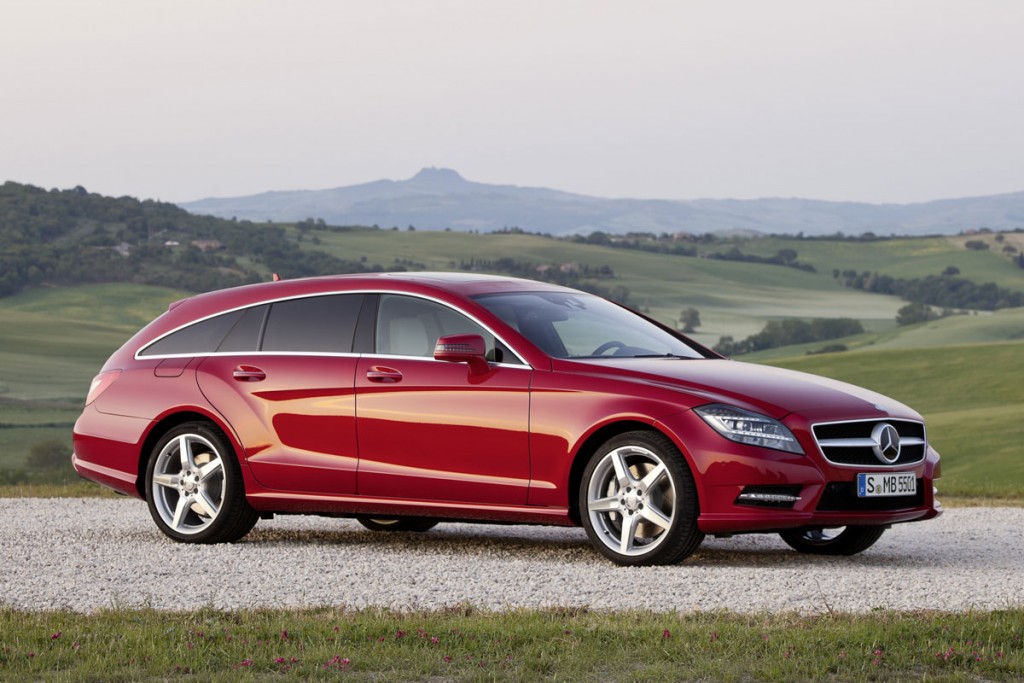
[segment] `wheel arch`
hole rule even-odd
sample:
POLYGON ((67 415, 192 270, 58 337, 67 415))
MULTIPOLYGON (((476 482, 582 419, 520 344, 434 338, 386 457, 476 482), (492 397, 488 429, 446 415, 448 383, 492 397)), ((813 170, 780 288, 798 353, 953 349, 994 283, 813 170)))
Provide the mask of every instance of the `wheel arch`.
POLYGON ((146 469, 151 452, 161 438, 169 431, 182 424, 195 421, 211 423, 217 427, 225 436, 232 447, 234 456, 238 461, 243 473, 243 488, 247 485, 247 469, 241 455, 241 446, 231 428, 216 416, 208 412, 194 408, 186 408, 165 415, 157 419, 150 428, 143 441, 138 453, 137 476, 135 486, 141 497, 148 500, 145 478, 146 469))
POLYGON ((670 441, 679 449, 687 466, 693 473, 693 466, 675 438, 670 434, 661 429, 655 424, 635 419, 625 419, 604 425, 597 429, 586 437, 577 450, 570 469, 568 490, 566 491, 569 516, 576 525, 582 525, 582 520, 578 504, 578 492, 584 471, 593 454, 607 441, 621 434, 634 431, 644 431, 662 435, 670 441))

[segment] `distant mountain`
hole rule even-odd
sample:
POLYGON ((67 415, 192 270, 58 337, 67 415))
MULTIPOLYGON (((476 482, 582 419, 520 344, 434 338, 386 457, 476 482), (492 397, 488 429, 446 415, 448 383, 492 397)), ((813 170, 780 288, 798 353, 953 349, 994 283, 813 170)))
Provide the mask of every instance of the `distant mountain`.
POLYGON ((327 190, 281 191, 231 198, 211 198, 179 204, 192 213, 261 221, 294 221, 318 217, 333 225, 414 226, 418 229, 441 229, 490 231, 508 227, 559 235, 599 231, 622 234, 628 232, 724 232, 822 235, 835 233, 860 234, 867 232, 904 235, 947 234, 986 227, 994 230, 1024 228, 1024 192, 910 204, 877 204, 821 201, 792 198, 667 200, 607 199, 540 188, 485 184, 466 180, 452 169, 425 168, 407 181, 384 180, 327 190))

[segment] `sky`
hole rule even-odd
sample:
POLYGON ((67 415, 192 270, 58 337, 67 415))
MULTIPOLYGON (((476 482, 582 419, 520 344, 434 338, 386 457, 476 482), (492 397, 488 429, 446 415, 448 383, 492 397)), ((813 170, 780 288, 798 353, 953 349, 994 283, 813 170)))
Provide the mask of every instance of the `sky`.
POLYGON ((521 0, 500 3, 475 0, 243 0, 0 0, 0 179, 59 189, 81 185, 93 192, 177 201, 279 190, 318 189, 413 176, 421 167, 451 167, 473 181, 552 188, 596 196, 675 199, 793 197, 886 204, 1024 191, 1024 3, 1013 0, 693 0, 617 2, 598 0, 521 0))

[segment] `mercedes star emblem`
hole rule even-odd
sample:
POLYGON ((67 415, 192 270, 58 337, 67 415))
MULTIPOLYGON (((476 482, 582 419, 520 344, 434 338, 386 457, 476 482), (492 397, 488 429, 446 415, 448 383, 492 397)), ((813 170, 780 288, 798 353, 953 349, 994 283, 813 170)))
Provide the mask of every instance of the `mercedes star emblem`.
POLYGON ((901 450, 900 437, 895 427, 887 423, 879 423, 872 431, 871 438, 874 443, 873 447, 873 451, 878 459, 883 463, 889 465, 894 464, 899 458, 901 450))

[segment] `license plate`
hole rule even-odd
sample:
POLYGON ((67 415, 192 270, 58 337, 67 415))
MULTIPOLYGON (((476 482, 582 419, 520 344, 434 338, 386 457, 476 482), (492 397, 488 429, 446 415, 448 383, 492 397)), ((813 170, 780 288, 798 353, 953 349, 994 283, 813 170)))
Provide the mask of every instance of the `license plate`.
POLYGON ((916 494, 916 477, 914 473, 859 473, 857 477, 857 496, 862 498, 875 497, 910 496, 916 494))

